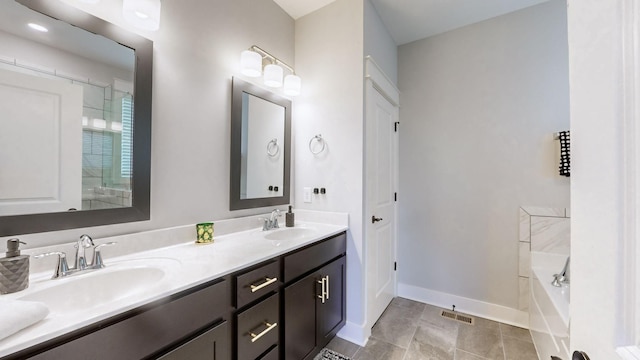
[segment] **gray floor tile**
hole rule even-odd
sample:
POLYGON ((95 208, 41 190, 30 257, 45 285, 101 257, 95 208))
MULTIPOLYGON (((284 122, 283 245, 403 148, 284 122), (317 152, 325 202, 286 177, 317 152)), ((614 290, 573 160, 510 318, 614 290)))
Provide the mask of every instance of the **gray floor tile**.
POLYGON ((454 360, 486 360, 486 358, 473 354, 463 351, 459 349, 456 349, 454 360))
POLYGON ((425 308, 426 304, 419 302, 400 297, 397 297, 392 300, 391 304, 394 305, 406 308, 410 308, 420 312, 425 308))
POLYGON ((461 324, 458 329, 457 348, 470 353, 490 359, 500 360, 504 360, 504 353, 502 343, 502 339, 499 328, 477 326, 478 325, 467 325, 461 324))
POLYGON ((492 329, 497 330, 499 330, 499 325, 500 323, 495 321, 475 316, 474 315, 475 321, 475 322, 474 326, 492 329))
POLYGON ((365 347, 358 350, 352 360, 403 360, 406 350, 391 344, 371 338, 365 347))
POLYGON ((533 342, 531 335, 528 329, 513 326, 506 324, 500 323, 500 329, 502 333, 503 337, 508 337, 515 338, 520 340, 529 342, 533 342))
POLYGON ((372 337, 397 346, 402 348, 407 349, 412 339, 424 308, 424 304, 421 306, 405 306, 392 303, 385 311, 372 330, 372 337))
POLYGON ((444 309, 434 306, 430 305, 426 305, 421 317, 421 320, 425 321, 438 327, 449 330, 449 329, 453 329, 457 330, 460 323, 454 320, 442 317, 441 314, 444 309))
POLYGON ((538 360, 538 356, 533 343, 521 340, 514 338, 504 337, 503 339, 505 354, 505 358, 509 360, 538 360))
POLYGON ((353 358, 356 353, 361 347, 358 345, 345 340, 340 338, 336 336, 326 347, 327 348, 334 351, 351 358, 353 358))
POLYGON ((454 358, 457 334, 457 329, 444 329, 431 324, 427 322, 421 322, 418 327, 405 357, 405 360, 419 360, 423 359, 444 360, 453 360, 454 358))

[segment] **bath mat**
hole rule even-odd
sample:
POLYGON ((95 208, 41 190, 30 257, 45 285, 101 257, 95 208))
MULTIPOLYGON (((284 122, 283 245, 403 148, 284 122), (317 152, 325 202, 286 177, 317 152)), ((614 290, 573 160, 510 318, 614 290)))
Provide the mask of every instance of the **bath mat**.
POLYGON ((350 358, 326 348, 325 348, 320 351, 320 353, 313 359, 316 360, 350 360, 350 358))

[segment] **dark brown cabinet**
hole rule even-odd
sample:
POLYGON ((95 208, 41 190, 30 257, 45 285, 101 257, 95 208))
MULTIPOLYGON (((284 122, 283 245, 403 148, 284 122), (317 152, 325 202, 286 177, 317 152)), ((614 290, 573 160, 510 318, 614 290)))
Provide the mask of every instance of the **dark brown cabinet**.
POLYGON ((216 325, 211 329, 206 331, 192 340, 159 358, 158 360, 227 360, 231 359, 229 333, 230 331, 228 321, 216 325))
MULTIPOLYGON (((317 264, 317 258, 332 258, 335 259, 318 268, 310 268, 311 272, 299 279, 286 286, 284 290, 284 330, 285 360, 311 359, 331 340, 346 321, 346 272, 345 239, 343 234, 319 244, 330 253, 317 253, 317 248, 310 248, 306 250, 311 259, 307 263, 317 264)), ((285 257, 285 275, 287 272, 285 257)), ((294 254, 297 258, 301 254, 294 254)))
POLYGON ((40 360, 75 359, 109 360, 114 359, 155 359, 166 354, 172 350, 188 344, 193 341, 192 346, 198 347, 202 339, 194 341, 212 330, 219 329, 208 336, 218 347, 218 357, 205 359, 230 360, 230 343, 227 336, 221 333, 229 330, 224 321, 229 317, 231 309, 230 282, 227 278, 221 278, 126 312, 96 323, 76 331, 9 356, 2 359, 36 359, 40 360), (222 324, 221 328, 213 327, 222 324))
POLYGON ((293 360, 312 359, 335 335, 346 322, 346 233, 342 233, 220 278, 125 312, 56 338, 4 357, 0 360, 29 359, 88 359, 231 360, 271 360, 280 359, 293 360))

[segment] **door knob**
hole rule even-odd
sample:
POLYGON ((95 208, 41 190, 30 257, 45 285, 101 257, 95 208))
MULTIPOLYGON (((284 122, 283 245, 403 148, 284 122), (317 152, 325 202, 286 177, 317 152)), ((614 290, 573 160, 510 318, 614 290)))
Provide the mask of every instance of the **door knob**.
POLYGON ((382 218, 376 218, 374 214, 372 217, 372 223, 377 223, 375 222, 381 221, 384 219, 382 218))

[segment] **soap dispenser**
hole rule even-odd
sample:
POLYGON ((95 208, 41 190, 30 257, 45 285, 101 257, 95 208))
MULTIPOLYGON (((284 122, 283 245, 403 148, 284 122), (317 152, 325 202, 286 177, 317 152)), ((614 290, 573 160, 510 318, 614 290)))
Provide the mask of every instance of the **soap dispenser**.
POLYGON ((29 255, 20 255, 19 245, 25 243, 16 238, 7 240, 7 250, 5 258, 0 258, 0 294, 7 294, 12 293, 26 289, 29 284, 29 255))
POLYGON ((286 227, 294 227, 294 218, 295 214, 292 211, 292 207, 290 204, 288 212, 285 215, 285 223, 286 227))

